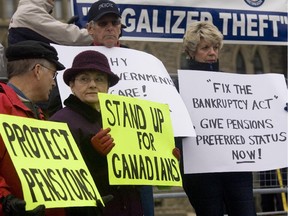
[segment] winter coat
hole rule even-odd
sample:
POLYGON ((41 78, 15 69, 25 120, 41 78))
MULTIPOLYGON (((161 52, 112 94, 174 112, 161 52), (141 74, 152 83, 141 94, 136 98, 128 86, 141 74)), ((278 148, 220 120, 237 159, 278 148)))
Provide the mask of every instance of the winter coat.
MULTIPOLYGON (((109 195, 110 194, 114 196, 113 200, 104 205, 103 215, 116 216, 143 216, 139 189, 135 186, 119 186, 109 185, 108 174, 108 166, 106 157, 99 154, 93 147, 90 140, 102 127, 101 113, 81 101, 75 95, 71 95, 64 101, 65 107, 54 114, 49 120, 56 121, 66 122, 77 144, 85 162, 92 176, 101 196, 109 195)), ((74 208, 75 212, 70 215, 92 216, 93 214, 89 213, 89 208, 74 208)))
MULTIPOLYGON (((206 173, 184 174, 183 157, 181 157, 180 165, 181 175, 182 173, 183 188, 191 204, 195 210, 197 215, 208 215, 212 212, 218 215, 223 213, 219 213, 219 212, 224 204, 229 208, 240 214, 237 215, 256 215, 253 200, 253 194, 252 187, 253 189, 252 172, 226 172, 206 173)), ((184 69, 216 72, 219 71, 219 62, 213 63, 203 63, 190 60, 187 67, 183 68, 184 69)), ((175 137, 175 144, 180 150, 182 155, 183 155, 182 142, 182 137, 175 137)))
POLYGON ((53 10, 54 4, 49 3, 48 0, 20 0, 16 11, 13 15, 10 22, 9 26, 8 43, 13 44, 25 40, 35 40, 44 42, 49 43, 53 43, 62 45, 79 46, 88 46, 92 41, 92 37, 88 33, 87 29, 79 29, 79 27, 73 24, 67 24, 57 20, 49 13, 53 10))
MULTIPOLYGON (((208 63, 198 62, 190 58, 185 66, 182 66, 182 69, 192 70, 209 71, 219 71, 219 61, 218 61, 214 63, 208 63)), ((181 153, 181 155, 183 155, 182 142, 182 137, 175 137, 175 143, 176 147, 180 149, 181 153)), ((180 167, 181 173, 184 173, 183 162, 183 157, 181 157, 180 163, 180 167)), ((176 78, 174 78, 175 85, 179 92, 179 88, 178 77, 176 78)))
MULTIPOLYGON (((10 157, 8 153, 3 140, 0 135, 0 199, 10 194, 12 194, 19 199, 23 199, 23 194, 20 181, 10 157)), ((34 114, 30 108, 26 107, 14 90, 5 84, 0 83, 0 113, 3 114, 26 117, 31 118, 35 118, 35 112, 34 114)), ((64 209, 59 208, 57 209, 46 209, 46 216, 65 216, 64 209)), ((44 120, 44 116, 39 109, 37 118, 44 120)), ((0 216, 4 215, 2 211, 2 205, 0 202, 0 216)), ((25 103, 29 103, 27 100, 25 103)))

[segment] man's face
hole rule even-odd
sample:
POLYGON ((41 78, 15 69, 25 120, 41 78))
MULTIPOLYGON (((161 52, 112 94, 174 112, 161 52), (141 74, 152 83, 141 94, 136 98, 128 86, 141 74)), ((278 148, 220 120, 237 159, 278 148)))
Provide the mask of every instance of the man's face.
POLYGON ((35 69, 33 70, 37 70, 39 71, 38 78, 38 83, 39 87, 38 87, 37 91, 34 96, 34 102, 48 101, 49 97, 50 94, 52 90, 56 85, 55 78, 56 80, 57 71, 55 65, 52 64, 47 61, 48 62, 36 64, 34 67, 35 69))
POLYGON ((107 14, 102 17, 99 20, 90 22, 87 27, 89 33, 93 38, 95 44, 103 45, 104 46, 110 48, 115 46, 118 44, 119 36, 121 32, 121 23, 120 19, 117 15, 113 14, 107 14))

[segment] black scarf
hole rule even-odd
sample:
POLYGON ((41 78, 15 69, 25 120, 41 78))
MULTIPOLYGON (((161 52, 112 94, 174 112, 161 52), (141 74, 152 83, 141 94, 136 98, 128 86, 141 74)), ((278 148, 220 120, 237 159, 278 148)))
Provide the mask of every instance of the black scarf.
POLYGON ((206 63, 198 62, 194 60, 190 60, 188 66, 187 70, 188 69, 195 70, 212 71, 219 71, 219 63, 218 61, 214 63, 206 63))
POLYGON ((96 122, 100 120, 101 120, 101 113, 96 110, 87 104, 83 102, 73 94, 70 94, 68 98, 64 101, 64 105, 70 108, 76 112, 80 114, 90 122, 96 122))

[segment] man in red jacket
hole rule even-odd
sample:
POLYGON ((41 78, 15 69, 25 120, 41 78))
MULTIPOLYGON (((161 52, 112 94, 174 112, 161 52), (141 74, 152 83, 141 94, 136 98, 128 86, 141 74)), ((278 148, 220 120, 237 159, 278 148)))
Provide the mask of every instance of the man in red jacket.
MULTIPOLYGON (((58 61, 58 54, 54 47, 42 42, 34 41, 23 41, 10 46, 6 49, 8 82, 8 84, 0 83, 0 113, 5 114, 40 119, 44 120, 44 116, 40 108, 35 104, 38 102, 47 101, 52 88, 56 85, 55 78, 57 74, 57 70, 62 70, 66 68, 58 61)), ((23 199, 23 194, 20 181, 4 143, 0 135, 0 216, 20 216, 24 215, 35 216, 46 215, 61 216, 65 216, 65 210, 60 208, 56 209, 45 209, 45 205, 41 205, 30 211, 25 211, 25 207, 26 203, 23 199)))

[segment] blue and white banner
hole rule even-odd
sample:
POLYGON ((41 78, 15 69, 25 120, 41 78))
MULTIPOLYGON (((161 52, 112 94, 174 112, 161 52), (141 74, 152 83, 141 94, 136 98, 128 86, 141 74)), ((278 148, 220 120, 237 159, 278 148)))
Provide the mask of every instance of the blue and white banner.
MULTIPOLYGON (((124 40, 182 42, 183 35, 187 26, 193 21, 206 20, 212 21, 224 35, 225 43, 236 44, 255 44, 278 45, 287 45, 287 37, 288 15, 287 10, 288 0, 232 0, 234 1, 220 0, 216 1, 210 0, 144 0, 140 1, 126 0, 115 0, 114 2, 118 5, 122 15, 122 23, 128 27, 123 30, 123 35, 121 39, 124 40)), ((80 25, 85 26, 87 21, 86 16, 91 5, 96 0, 73 0, 72 9, 75 15, 80 16, 80 25)))

